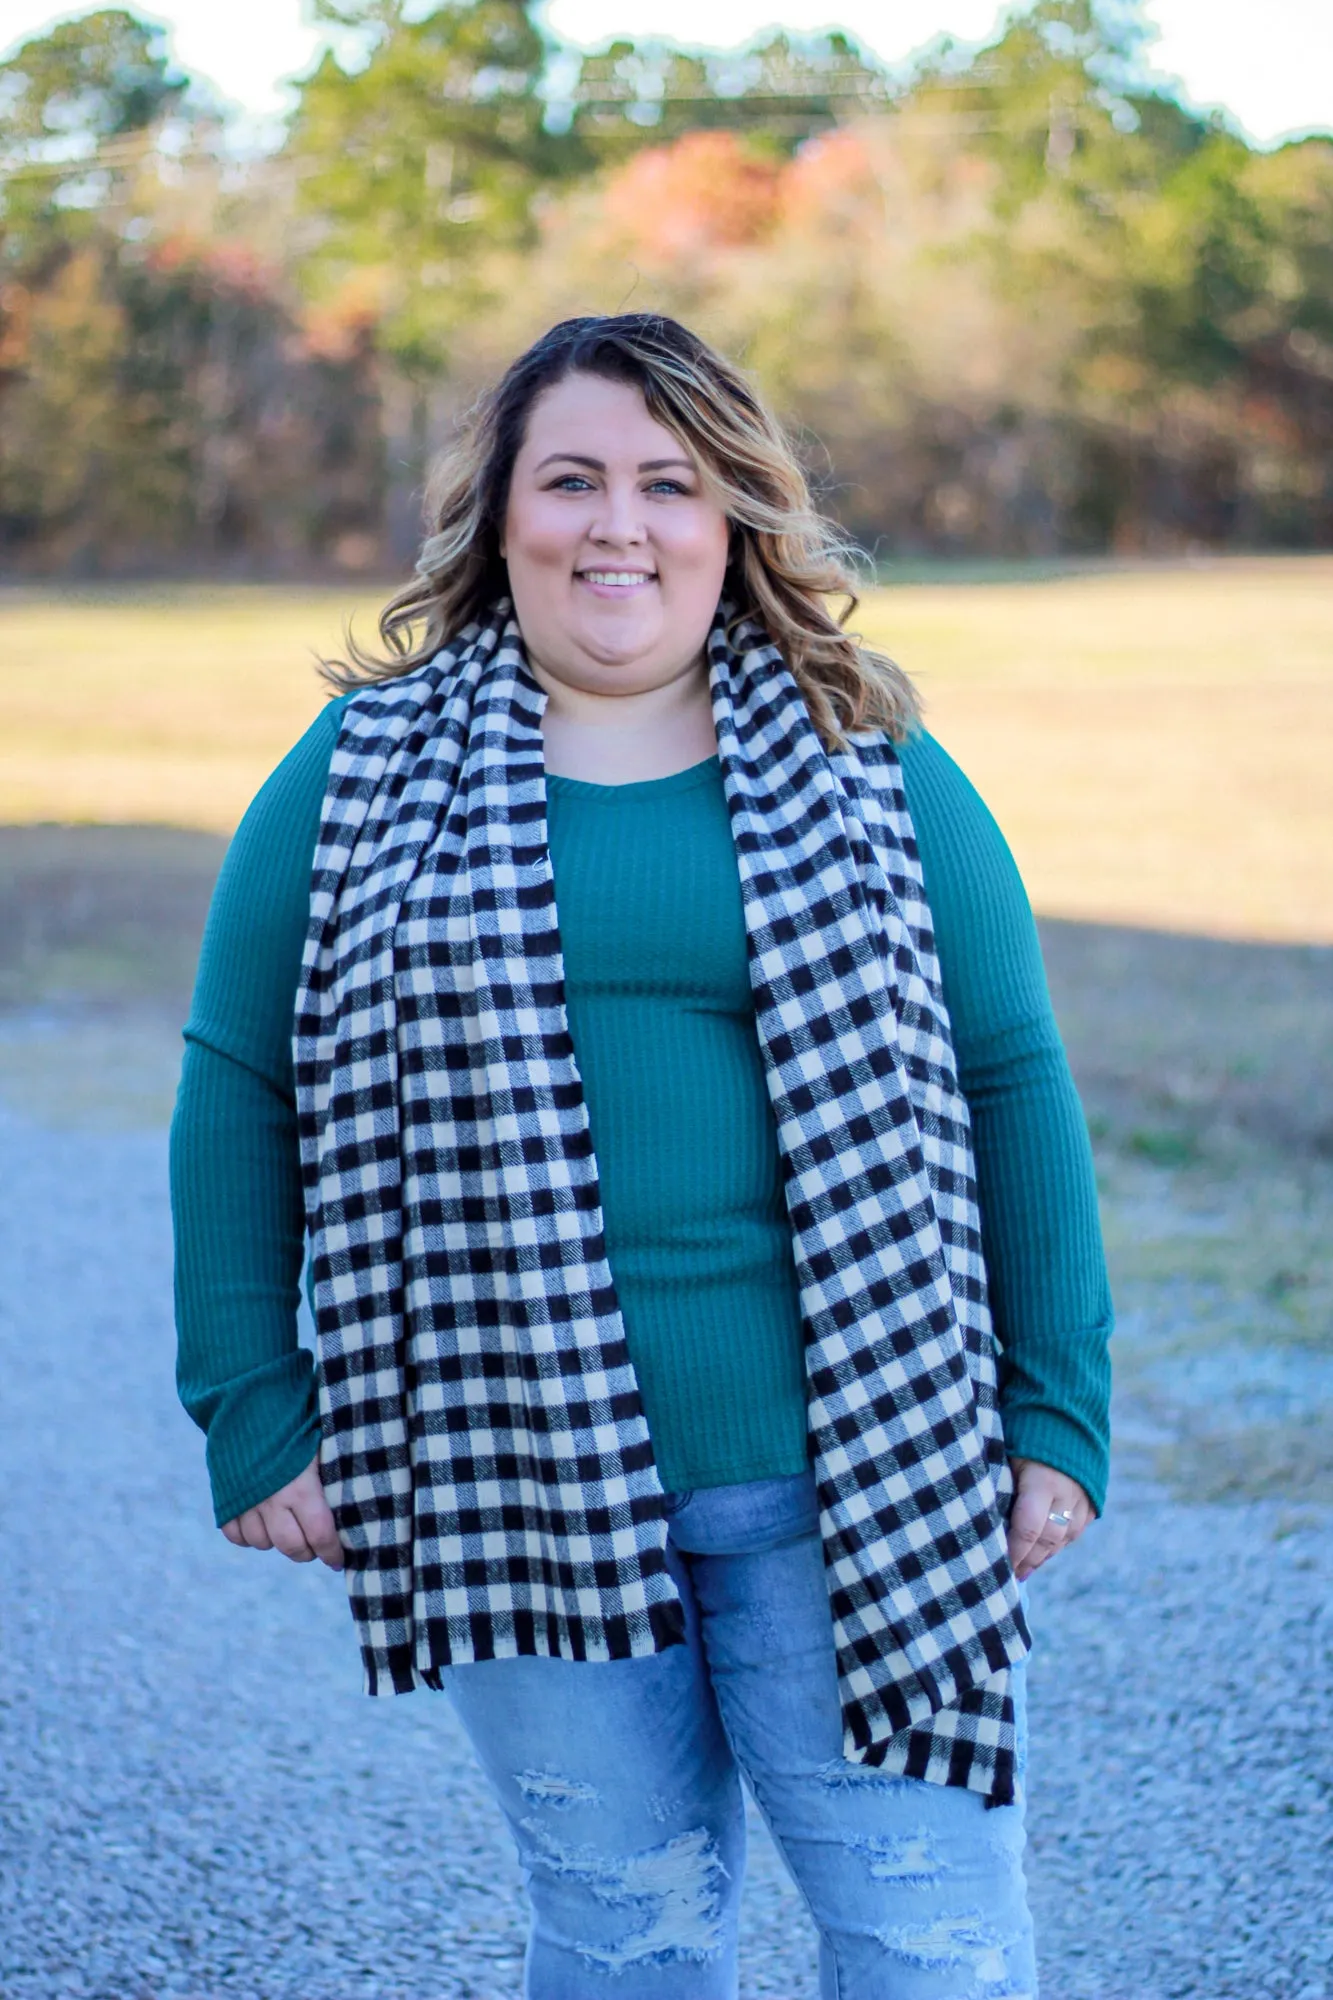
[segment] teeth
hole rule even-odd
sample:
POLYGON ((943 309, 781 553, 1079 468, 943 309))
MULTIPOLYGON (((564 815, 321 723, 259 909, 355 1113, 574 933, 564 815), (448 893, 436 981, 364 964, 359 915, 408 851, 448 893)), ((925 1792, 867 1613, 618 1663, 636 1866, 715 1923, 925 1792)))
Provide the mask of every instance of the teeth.
POLYGON ((586 571, 582 573, 588 581, 599 584, 625 586, 633 585, 649 580, 643 572, 586 571))

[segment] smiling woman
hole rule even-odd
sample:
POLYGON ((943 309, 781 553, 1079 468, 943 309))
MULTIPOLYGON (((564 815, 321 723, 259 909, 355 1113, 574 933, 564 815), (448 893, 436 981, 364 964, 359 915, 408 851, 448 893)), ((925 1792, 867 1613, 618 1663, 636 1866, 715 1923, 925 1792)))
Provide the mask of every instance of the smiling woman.
POLYGON ((548 695, 545 728, 547 770, 572 778, 613 783, 664 776, 714 752, 716 746, 706 680, 695 671, 723 591, 731 529, 720 497, 674 436, 650 415, 636 386, 577 372, 548 389, 535 403, 513 468, 500 550, 532 672, 548 695))
POLYGON ((1109 1309, 1087 1138, 1048 1003, 1031 916, 1003 840, 963 776, 918 727, 910 685, 845 632, 827 604, 852 582, 782 433, 738 371, 674 321, 641 315, 563 323, 512 366, 442 470, 418 574, 380 621, 390 654, 332 670, 345 691, 267 783, 232 844, 208 924, 173 1135, 181 1397, 206 1431, 218 1524, 232 1543, 344 1567, 370 1693, 443 1689, 465 1725, 522 1855, 532 1904, 526 1992, 540 2000, 632 1991, 643 2000, 734 2000, 745 1773, 819 1925, 824 1994, 918 2000, 1036 1993, 1023 1864, 1024 1582, 1084 1531, 1106 1488, 1109 1309), (305 1241, 319 1355, 298 1348, 294 1300, 305 1241))
MULTIPOLYGON (((831 597, 854 609, 853 567, 839 532, 813 509, 804 477, 789 443, 739 370, 661 315, 563 321, 516 360, 440 462, 427 493, 428 533, 411 582, 390 601, 379 620, 386 656, 350 647, 350 663, 327 666, 328 679, 344 690, 398 676, 429 661, 450 637, 520 588, 504 555, 513 509, 561 489, 603 496, 556 531, 561 512, 533 511, 558 544, 539 557, 544 579, 556 564, 572 592, 575 561, 604 560, 588 525, 596 519, 615 534, 648 537, 650 522, 664 535, 683 534, 681 559, 644 601, 659 611, 657 663, 708 628, 677 630, 664 602, 667 587, 683 590, 702 555, 686 556, 684 545, 726 522, 722 593, 737 623, 752 610, 779 646, 822 738, 831 747, 848 728, 884 728, 899 738, 919 711, 912 685, 892 661, 850 638, 828 606, 831 597), (640 468, 663 456, 679 478, 659 482, 640 468), (548 459, 549 487, 532 486, 534 468, 548 459), (604 452, 594 453, 585 422, 592 421, 604 452), (616 421, 629 422, 636 444, 628 447, 616 421), (567 544, 576 522, 582 531, 576 553, 567 544), (615 337, 616 327, 635 328, 633 342, 615 337), (618 490, 607 512, 612 462, 618 490)), ((549 619, 544 598, 528 588, 527 613, 549 619)), ((625 660, 602 693, 624 688, 625 660)), ((539 571, 517 554, 529 587, 539 571)))

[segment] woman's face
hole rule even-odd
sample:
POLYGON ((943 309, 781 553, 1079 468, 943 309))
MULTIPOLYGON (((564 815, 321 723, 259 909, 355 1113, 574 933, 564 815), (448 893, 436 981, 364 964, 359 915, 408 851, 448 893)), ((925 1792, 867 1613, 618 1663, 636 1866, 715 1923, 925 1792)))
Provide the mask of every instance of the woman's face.
POLYGON ((638 694, 675 680, 698 662, 722 589, 728 554, 729 522, 682 443, 651 416, 637 387, 578 372, 551 387, 535 401, 513 470, 502 545, 518 622, 533 665, 566 686, 591 694, 638 694))

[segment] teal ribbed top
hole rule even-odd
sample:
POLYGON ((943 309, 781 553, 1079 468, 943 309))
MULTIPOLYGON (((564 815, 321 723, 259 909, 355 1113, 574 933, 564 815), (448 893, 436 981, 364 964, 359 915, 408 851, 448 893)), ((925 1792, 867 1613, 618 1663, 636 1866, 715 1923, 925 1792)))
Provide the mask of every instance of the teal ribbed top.
MULTIPOLYGON (((806 1454, 801 1330, 776 1138, 752 1013, 741 894, 717 759, 664 779, 614 788, 549 778, 548 817, 570 1020, 599 1169, 608 1251, 663 1484, 679 1490, 799 1471, 806 1454)), ((224 861, 204 937, 172 1140, 180 1394, 205 1432, 217 1520, 224 1521, 278 1489, 310 1460, 318 1441, 312 1358, 296 1338, 303 1223, 290 1042, 313 852, 340 704, 331 704, 282 763, 249 810, 224 861)), ((928 735, 918 734, 902 751, 906 788, 920 847, 962 1083, 973 1116, 984 1239, 1001 1357, 1001 1403, 1010 1451, 1049 1462, 1079 1479, 1100 1509, 1106 1483, 1110 1308, 1087 1133, 1052 1016, 1032 916, 1004 838, 966 778, 928 735)))
POLYGON ((741 890, 719 762, 714 758, 669 778, 612 787, 548 778, 548 822, 571 1034, 584 1087, 602 1195, 608 1254, 661 1478, 669 1491, 798 1473, 807 1463, 803 1342, 797 1285, 775 1129, 754 1018, 741 890))

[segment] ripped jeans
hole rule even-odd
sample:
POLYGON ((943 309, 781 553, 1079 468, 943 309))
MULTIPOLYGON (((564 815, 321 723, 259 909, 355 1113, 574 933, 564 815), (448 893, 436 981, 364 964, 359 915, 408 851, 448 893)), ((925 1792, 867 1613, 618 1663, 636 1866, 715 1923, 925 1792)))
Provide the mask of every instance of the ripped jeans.
MULTIPOLYGON (((1034 1951, 1023 1869, 1023 1810, 1019 1804, 987 1810, 981 1796, 844 1762, 834 1654, 813 1478, 806 1474, 669 1496, 669 1559, 686 1608, 687 1642, 650 1658, 594 1664, 521 1657, 448 1670, 444 1685, 498 1798, 520 1851, 533 1913, 523 1989, 530 2000, 730 2000, 737 1992, 737 1915, 745 1856, 742 1773, 818 1928, 822 2000, 1028 2000, 1037 1993, 1034 1951)), ((1022 1749, 1022 1669, 1015 1677, 1022 1749)))

